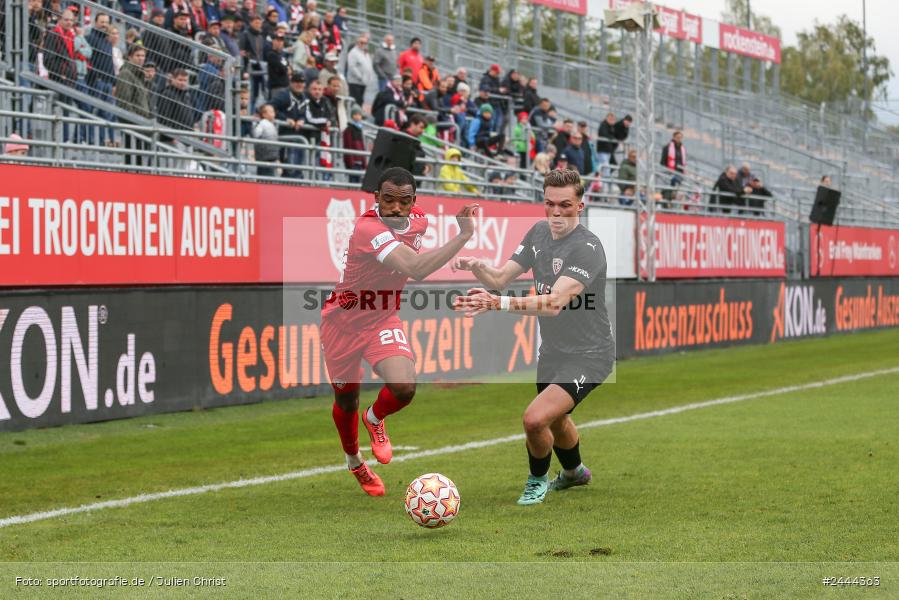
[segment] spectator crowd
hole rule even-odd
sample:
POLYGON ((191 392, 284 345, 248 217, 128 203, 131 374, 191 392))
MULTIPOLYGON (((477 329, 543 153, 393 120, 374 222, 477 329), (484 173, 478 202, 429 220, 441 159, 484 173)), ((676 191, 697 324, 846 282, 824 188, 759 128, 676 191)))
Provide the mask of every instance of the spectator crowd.
MULTIPOLYGON (((537 79, 494 64, 475 77, 462 67, 443 74, 419 37, 411 37, 401 50, 391 33, 376 41, 365 31, 351 39, 348 9, 320 10, 315 0, 267 0, 267 5, 251 0, 104 0, 107 5, 134 19, 116 19, 56 0, 29 0, 29 61, 37 75, 100 101, 96 105, 113 106, 171 129, 226 134, 227 79, 239 83, 240 137, 250 138, 258 176, 302 178, 304 165, 335 166, 331 146, 342 146, 342 169, 362 172, 367 166, 364 122, 403 131, 438 151, 442 164, 433 170, 423 162, 415 175, 436 177, 445 192, 513 194, 522 170, 529 169, 537 183, 552 169, 571 168, 593 179, 587 194, 629 205, 646 198, 637 187, 637 153, 626 145, 634 119, 609 112, 593 132, 587 122, 561 117, 549 98, 540 95, 537 79), (485 172, 486 188, 473 185, 465 171, 464 150, 483 155, 494 168, 485 172), (295 146, 283 142, 306 142, 295 146)), ((713 196, 722 211, 759 207, 769 192, 746 166, 739 171, 729 166, 714 185, 713 196)), ((666 178, 660 199, 664 206, 683 204, 687 154, 681 131, 661 148, 660 167, 666 178)), ((134 133, 118 140, 112 128, 100 127, 94 140, 94 129, 81 127, 64 130, 65 140, 146 150, 146 139, 134 133)), ((117 114, 87 102, 73 103, 111 123, 117 114)), ((141 165, 141 152, 125 153, 126 163, 141 165)), ((195 150, 181 138, 164 140, 186 151, 195 150)), ((201 141, 222 149, 222 142, 212 136, 201 141)), ((351 182, 358 182, 361 174, 348 176, 351 182)))

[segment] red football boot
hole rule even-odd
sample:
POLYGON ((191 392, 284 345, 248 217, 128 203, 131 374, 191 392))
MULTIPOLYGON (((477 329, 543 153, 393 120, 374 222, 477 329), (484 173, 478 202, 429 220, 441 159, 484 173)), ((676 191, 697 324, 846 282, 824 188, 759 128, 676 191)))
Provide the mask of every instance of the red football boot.
POLYGON ((379 476, 369 469, 370 468, 364 463, 354 469, 349 470, 356 478, 363 490, 370 496, 381 496, 385 495, 385 487, 379 476))
POLYGON ((392 458, 392 446, 386 431, 384 419, 382 419, 379 425, 372 425, 366 417, 368 411, 366 410, 362 415, 362 421, 369 434, 371 445, 371 450, 378 462, 385 464, 389 463, 392 458))

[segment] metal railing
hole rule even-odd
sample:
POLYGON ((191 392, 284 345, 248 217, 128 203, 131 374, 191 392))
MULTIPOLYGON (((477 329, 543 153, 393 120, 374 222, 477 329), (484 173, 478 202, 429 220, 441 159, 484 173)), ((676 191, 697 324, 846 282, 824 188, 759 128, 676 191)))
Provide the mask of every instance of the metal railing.
MULTIPOLYGON (((363 171, 343 167, 343 158, 349 156, 368 157, 368 152, 318 145, 299 135, 290 140, 261 140, 196 132, 182 132, 186 136, 231 144, 239 150, 236 156, 205 155, 193 149, 163 142, 173 131, 154 124, 150 126, 113 123, 119 135, 144 142, 132 147, 111 147, 42 139, 28 139, 31 156, 0 157, 0 162, 111 170, 184 176, 199 178, 342 187, 358 185, 363 171), (259 161, 252 150, 261 146, 275 147, 286 153, 299 152, 299 160, 259 161), (323 167, 320 160, 325 151, 332 156, 331 166, 323 167)), ((803 265, 803 232, 814 197, 814 189, 774 190, 774 197, 738 196, 716 192, 688 178, 675 187, 667 183, 668 175, 658 172, 657 201, 658 211, 781 221, 785 222, 788 276, 801 276, 803 265)), ((465 174, 465 179, 441 177, 440 168, 447 163, 430 154, 425 161, 431 168, 429 173, 417 178, 421 192, 456 197, 481 198, 513 202, 542 202, 542 174, 509 166, 463 162, 459 165, 465 174)), ((637 211, 646 198, 631 180, 621 180, 614 168, 608 177, 583 176, 587 204, 637 211)), ((7 124, 31 120, 47 124, 59 136, 63 126, 99 126, 96 117, 71 117, 54 110, 52 114, 27 114, 0 110, 0 143, 13 141, 7 134, 7 124)), ((868 205, 855 206, 850 203, 840 208, 840 223, 899 228, 899 217, 894 213, 875 209, 868 205)))
MULTIPOLYGON (((373 30, 379 25, 384 30, 411 27, 437 49, 436 53, 446 60, 449 55, 456 67, 466 61, 479 61, 479 69, 487 66, 488 62, 498 61, 524 69, 549 61, 553 64, 553 73, 562 72, 557 79, 545 82, 571 88, 592 91, 597 87, 623 98, 630 95, 632 88, 627 67, 620 67, 557 53, 530 47, 526 53, 518 51, 496 36, 487 37, 467 27, 452 31, 444 31, 428 21, 426 13, 424 23, 416 23, 396 14, 384 15, 356 12, 352 22, 366 22, 363 28, 373 30), (469 54, 459 48, 471 48, 474 52, 469 54)), ((680 124, 684 126, 683 110, 691 108, 701 116, 711 113, 720 115, 722 122, 711 125, 723 131, 720 135, 721 142, 713 144, 711 149, 700 149, 705 160, 722 164, 752 159, 752 155, 740 154, 732 143, 728 150, 727 140, 732 138, 729 132, 742 134, 743 130, 730 122, 734 119, 761 118, 779 114, 801 114, 807 131, 812 129, 809 122, 812 107, 804 105, 786 107, 760 95, 730 92, 712 87, 701 90, 685 85, 683 81, 660 76, 657 86, 662 97, 674 98, 669 92, 676 92, 678 100, 668 104, 667 115, 681 113, 680 124), (712 158, 716 151, 720 156, 717 161, 712 158)), ((848 178, 856 167, 860 174, 852 176, 865 192, 895 195, 890 188, 895 179, 889 166, 881 164, 851 163, 846 157, 845 145, 836 147, 841 152, 823 157, 812 149, 821 147, 810 140, 795 147, 799 152, 803 146, 817 153, 798 158, 800 164, 782 178, 777 174, 771 175, 779 186, 800 184, 794 174, 812 172, 817 168, 830 171, 836 169, 836 174, 847 173, 841 179, 848 178)), ((757 147, 761 160, 777 155, 757 147)), ((781 127, 781 133, 795 131, 796 123, 781 127)), ((780 162, 792 166, 793 160, 780 156, 780 162)), ((401 7, 403 3, 393 3, 394 7, 401 7)), ((703 127, 711 123, 701 120, 703 127)), ((667 111, 663 103, 659 110, 667 111)), ((710 132, 705 127, 699 132, 710 132)), ((5 0, 5 5, 14 1, 5 0)))
MULTIPOLYGON (((5 36, 0 51, 12 68, 17 85, 50 88, 77 108, 90 111, 107 121, 122 120, 144 125, 154 118, 173 129, 191 129, 209 111, 219 111, 224 115, 234 115, 240 74, 234 57, 213 47, 199 43, 191 34, 179 35, 88 0, 71 0, 57 13, 48 8, 39 8, 32 14, 22 9, 19 0, 1 0, 8 22, 13 22, 13 29, 29 33, 23 37, 5 36), (145 64, 155 64, 156 74, 128 59, 129 48, 138 43, 145 49, 145 64), (85 14, 91 14, 90 26, 85 25, 85 14), (172 77, 183 72, 187 79, 172 77), (71 34, 73 41, 71 51, 68 38, 71 34)), ((234 123, 226 118, 223 123, 223 132, 232 131, 234 123)), ((100 130, 101 139, 105 142, 104 130, 100 130)))
MULTIPOLYGON (((889 164, 880 161, 887 149, 889 157, 897 154, 896 136, 880 131, 881 147, 873 154, 859 152, 862 131, 852 118, 824 111, 794 99, 723 90, 714 86, 695 86, 689 82, 660 74, 657 82, 658 98, 670 99, 668 108, 663 107, 660 117, 681 123, 685 120, 676 118, 681 109, 691 109, 704 116, 717 116, 721 123, 730 125, 732 131, 739 133, 746 131, 769 137, 773 133, 762 128, 768 124, 791 142, 784 152, 795 151, 806 153, 796 171, 811 173, 809 163, 836 176, 860 171, 866 175, 856 178, 868 194, 896 197, 899 184, 894 160, 889 164), (835 152, 827 152, 819 136, 828 131, 838 131, 843 137, 835 152)), ((371 21, 402 30, 413 25, 426 41, 429 53, 435 54, 446 63, 480 72, 494 61, 547 79, 540 80, 543 85, 564 87, 568 96, 571 90, 595 92, 600 89, 603 95, 621 100, 632 97, 633 84, 627 65, 619 66, 559 54, 536 48, 528 48, 526 53, 509 47, 506 40, 475 35, 470 31, 430 31, 432 27, 398 19, 373 19, 366 25, 371 29, 371 21), (553 68, 542 74, 542 64, 552 64, 553 68)), ((738 152, 718 144, 716 161, 721 165, 741 159, 738 152)), ((789 163, 790 158, 774 154, 773 158, 789 163)), ((780 183, 799 183, 794 179, 780 183)), ((770 156, 762 151, 760 157, 770 156)))
MULTIPOLYGON (((414 21, 409 2, 391 2, 393 14, 381 14, 357 10, 363 3, 351 8, 351 23, 358 29, 393 31, 407 30, 411 27, 433 47, 429 53, 435 53, 444 62, 462 63, 452 58, 459 48, 471 48, 481 67, 494 60, 536 73, 544 63, 554 65, 544 83, 585 91, 600 89, 626 97, 632 89, 628 64, 616 65, 531 47, 521 53, 516 45, 495 35, 488 36, 452 18, 442 24, 430 10, 420 14, 421 22, 414 21)), ((840 160, 836 155, 818 154, 826 144, 822 144, 819 136, 835 132, 848 142, 834 148, 843 156, 858 154, 859 140, 867 140, 868 156, 875 157, 874 164, 869 161, 849 165, 849 171, 868 165, 874 173, 861 178, 876 184, 877 180, 888 176, 895 182, 895 164, 879 163, 877 159, 887 151, 896 154, 896 136, 872 127, 857 117, 841 114, 782 95, 772 99, 760 94, 729 91, 707 83, 685 86, 685 81, 659 73, 657 87, 661 93, 692 88, 685 103, 702 112, 729 118, 768 122, 778 121, 778 125, 798 141, 797 147, 806 149, 825 159, 840 160)), ((332 7, 336 3, 325 1, 320 4, 332 7)), ((885 191, 893 193, 888 186, 885 191)))

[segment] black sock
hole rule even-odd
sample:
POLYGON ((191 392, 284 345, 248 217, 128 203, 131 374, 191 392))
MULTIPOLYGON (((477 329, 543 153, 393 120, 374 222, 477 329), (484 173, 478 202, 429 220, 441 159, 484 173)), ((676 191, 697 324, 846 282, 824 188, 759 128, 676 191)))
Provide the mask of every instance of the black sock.
POLYGON ((557 446, 553 446, 556 455, 563 468, 564 469, 570 471, 578 467, 582 462, 579 450, 579 439, 572 448, 564 449, 557 446))
POLYGON ((528 448, 528 454, 530 470, 530 475, 537 477, 542 477, 547 475, 551 462, 552 452, 548 453, 546 456, 541 458, 533 456, 528 448))

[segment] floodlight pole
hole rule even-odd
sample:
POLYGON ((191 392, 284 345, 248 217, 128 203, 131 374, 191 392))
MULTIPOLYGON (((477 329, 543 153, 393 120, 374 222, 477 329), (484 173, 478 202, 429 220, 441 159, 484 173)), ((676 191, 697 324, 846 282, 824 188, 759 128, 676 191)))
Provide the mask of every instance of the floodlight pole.
POLYGON ((867 50, 866 15, 866 1, 862 0, 863 26, 863 38, 862 57, 864 78, 863 101, 863 120, 864 124, 863 139, 863 151, 865 151, 867 144, 869 100, 869 95, 868 90, 869 86, 868 75, 867 50))
POLYGON ((654 86, 653 82, 654 30, 658 23, 652 2, 626 4, 623 8, 606 10, 605 21, 609 27, 623 29, 634 34, 632 38, 634 62, 635 101, 636 111, 634 125, 636 132, 637 173, 636 181, 638 217, 636 225, 636 234, 642 259, 638 265, 638 278, 652 282, 656 281, 655 232, 656 206, 655 195, 654 134, 655 119, 654 114, 654 86))
POLYGON ((654 9, 651 3, 645 3, 643 11, 643 29, 634 32, 635 102, 636 110, 635 114, 637 163, 638 234, 641 248, 645 249, 645 273, 639 273, 640 278, 654 283, 656 279, 655 222, 656 212, 654 168, 654 94, 653 71, 654 42, 653 19, 654 9), (646 195, 641 197, 641 191, 646 195))

